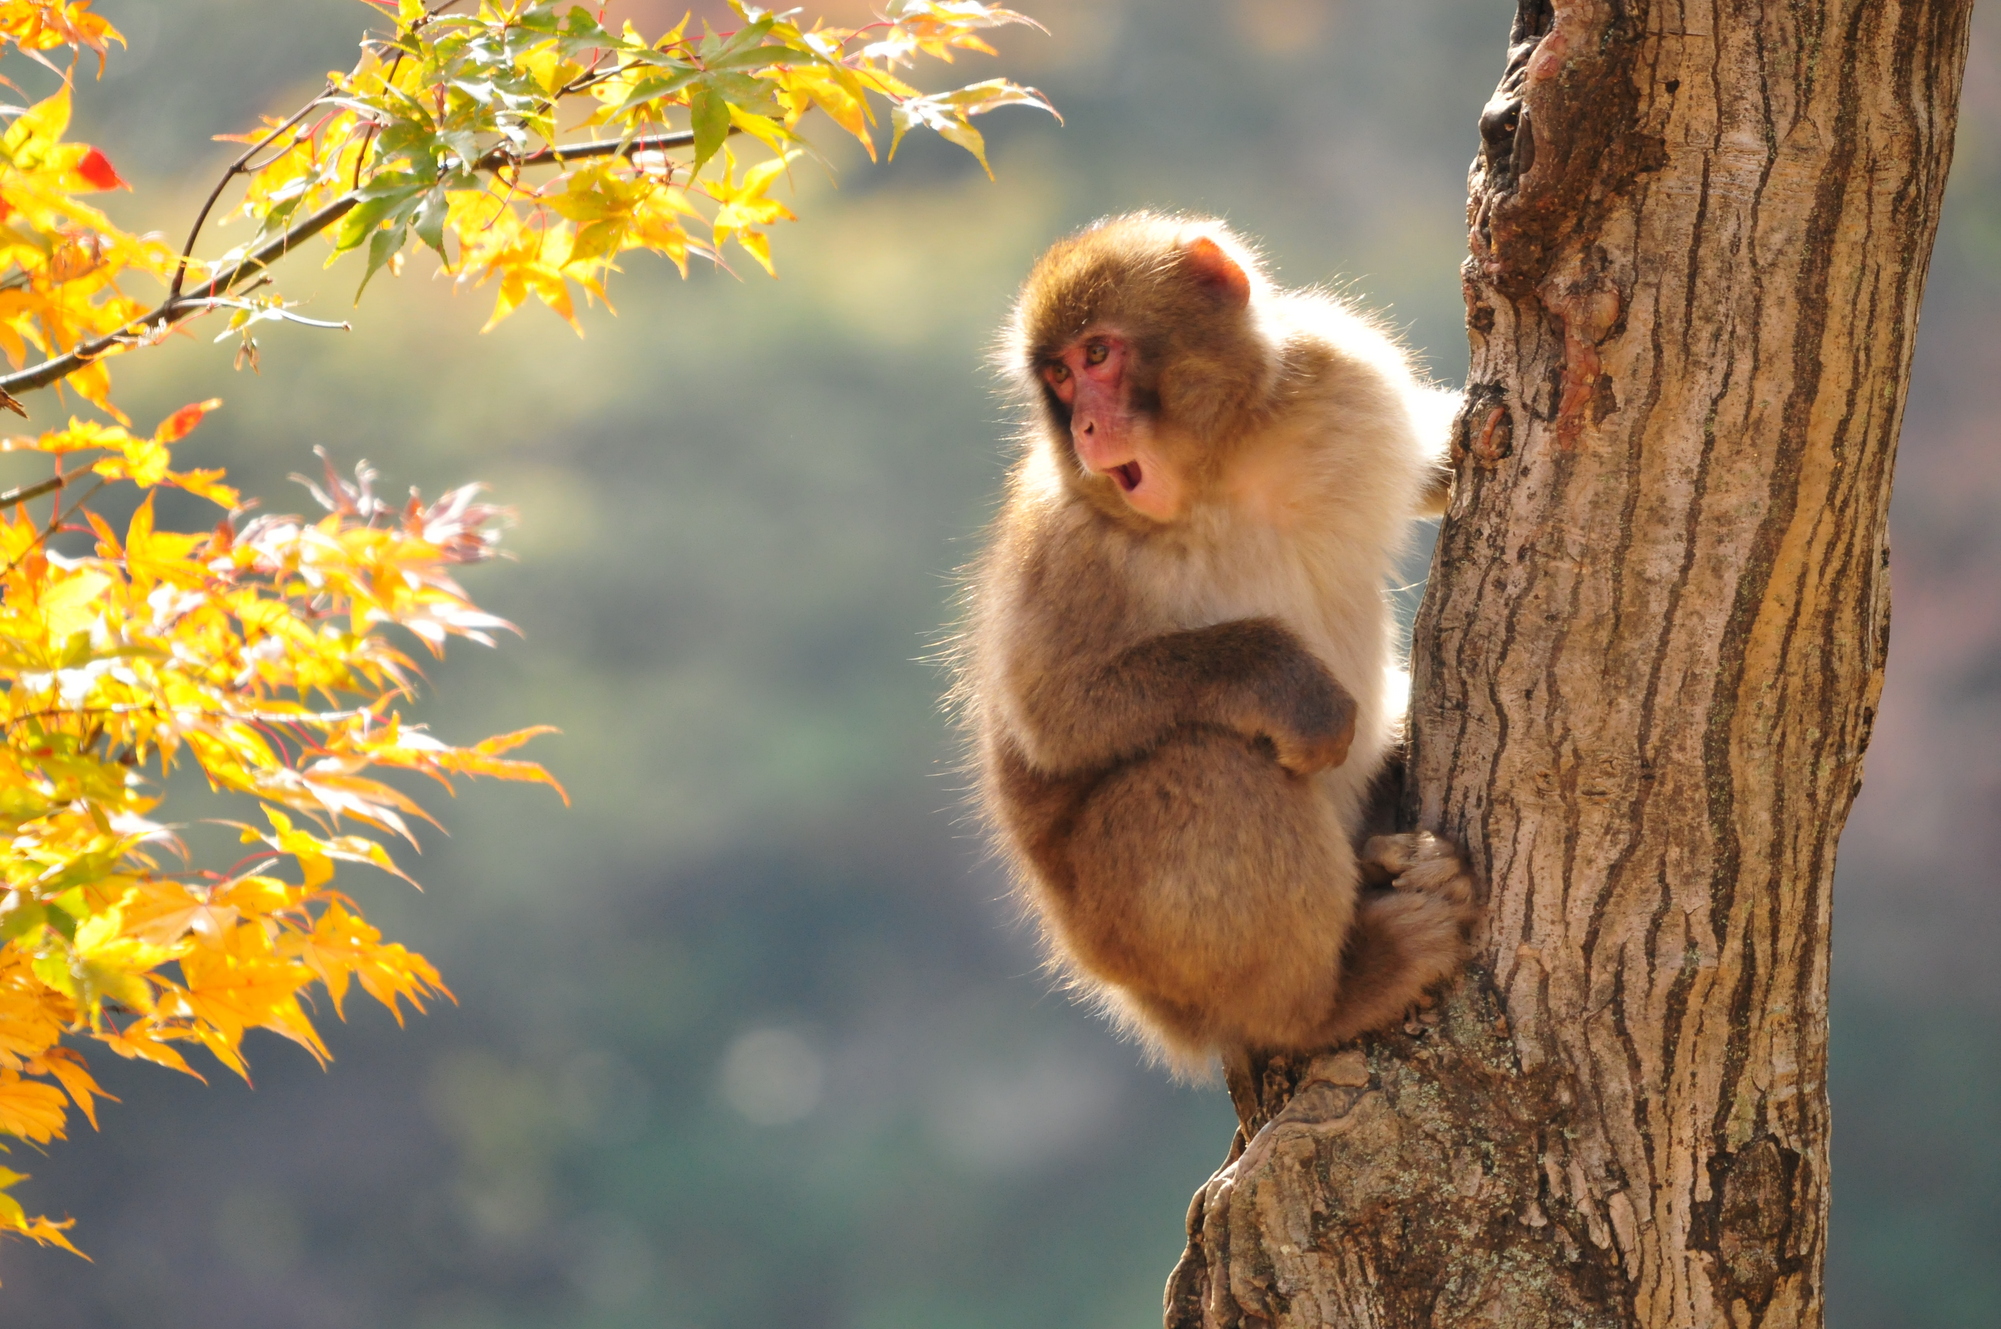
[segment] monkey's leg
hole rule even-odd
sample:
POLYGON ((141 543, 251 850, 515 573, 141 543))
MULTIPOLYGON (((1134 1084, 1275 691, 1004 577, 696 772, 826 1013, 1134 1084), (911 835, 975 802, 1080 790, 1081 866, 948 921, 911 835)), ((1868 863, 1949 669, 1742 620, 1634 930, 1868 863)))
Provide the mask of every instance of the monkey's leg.
POLYGON ((1364 872, 1390 878, 1394 889, 1362 899, 1342 960, 1339 997, 1324 1034, 1330 1042, 1346 1041, 1362 1033, 1395 1025, 1431 986, 1455 974, 1469 953, 1467 933, 1477 917, 1470 874, 1452 846, 1427 832, 1373 837, 1364 848, 1364 872))
POLYGON ((1337 957, 1354 911, 1357 871, 1354 853, 1336 811, 1309 781, 1293 776, 1242 736, 1217 728, 1184 732, 1104 778, 1080 808, 1066 848, 1076 887, 1058 913, 1065 944, 1092 975, 1116 986, 1183 1050, 1233 1043, 1266 1047, 1307 1045, 1334 1002, 1339 980, 1337 957))

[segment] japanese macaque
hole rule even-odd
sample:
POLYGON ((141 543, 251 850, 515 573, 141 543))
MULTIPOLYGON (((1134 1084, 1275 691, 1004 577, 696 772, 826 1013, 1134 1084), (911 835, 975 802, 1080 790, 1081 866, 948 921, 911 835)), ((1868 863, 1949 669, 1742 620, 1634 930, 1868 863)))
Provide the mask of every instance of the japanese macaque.
POLYGON ((1462 963, 1474 914, 1470 879, 1453 848, 1423 832, 1365 839, 1373 784, 1398 743, 1406 694, 1386 587, 1412 518, 1443 507, 1445 419, 1396 344, 1365 316, 1327 294, 1275 288, 1243 241, 1217 220, 1142 213, 1105 220, 1051 248, 1028 276, 1000 354, 1032 413, 989 544, 971 570, 955 692, 976 745, 979 797, 1061 972, 1177 1069, 1198 1070, 1220 1051, 1319 1049, 1392 1024, 1462 963))

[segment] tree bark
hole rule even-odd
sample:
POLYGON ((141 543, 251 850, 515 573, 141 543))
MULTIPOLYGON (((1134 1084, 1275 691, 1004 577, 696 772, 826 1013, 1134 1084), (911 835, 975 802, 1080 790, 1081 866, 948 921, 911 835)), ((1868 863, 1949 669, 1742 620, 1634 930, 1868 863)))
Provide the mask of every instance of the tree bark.
POLYGON ((1168 1329, 1234 1326, 1820 1326, 1829 1192, 1826 1007, 1833 849, 1858 784, 1887 649, 1889 483, 1920 299, 1951 150, 1972 0, 1561 0, 1521 0, 1501 87, 1482 115, 1464 276, 1473 367, 1455 438, 1456 486, 1416 628, 1407 819, 1462 842, 1488 892, 1476 964, 1441 1004, 1396 1033, 1318 1057, 1253 1057, 1228 1073, 1243 1126, 1228 1161, 1193 1201, 1187 1252, 1167 1287, 1168 1329))

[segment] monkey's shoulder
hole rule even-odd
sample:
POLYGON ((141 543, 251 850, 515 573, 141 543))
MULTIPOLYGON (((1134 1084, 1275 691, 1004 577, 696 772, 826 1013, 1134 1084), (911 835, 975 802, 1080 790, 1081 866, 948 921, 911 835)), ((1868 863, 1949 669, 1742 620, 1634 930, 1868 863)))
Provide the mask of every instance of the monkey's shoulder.
POLYGON ((1307 288, 1278 292, 1266 313, 1267 334, 1281 347, 1281 357, 1300 356, 1302 367, 1325 367, 1332 364, 1369 367, 1393 377, 1409 374, 1410 354, 1389 325, 1374 311, 1321 289, 1307 288))

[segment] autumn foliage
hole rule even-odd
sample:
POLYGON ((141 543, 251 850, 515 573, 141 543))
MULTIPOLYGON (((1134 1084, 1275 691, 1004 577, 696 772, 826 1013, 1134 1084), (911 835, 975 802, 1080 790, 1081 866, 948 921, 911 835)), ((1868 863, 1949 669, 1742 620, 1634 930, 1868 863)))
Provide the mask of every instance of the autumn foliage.
MULTIPOLYGON (((352 983, 399 1014, 446 990, 428 961, 381 936, 334 881, 343 863, 402 875, 386 848, 426 813, 382 775, 394 771, 554 782, 537 764, 507 755, 537 729, 458 747, 407 719, 417 669, 407 643, 438 654, 451 636, 483 642, 508 625, 476 608, 453 577, 455 567, 492 557, 504 516, 469 484, 433 502, 382 498, 365 463, 347 479, 329 462, 309 486, 321 516, 260 515, 214 470, 175 468, 174 449, 219 401, 188 405, 144 433, 113 403, 111 362, 204 315, 222 316, 239 365, 255 365, 262 323, 314 324, 272 286, 274 263, 317 234, 334 259, 358 251, 359 286, 424 248, 460 283, 494 288, 493 322, 533 298, 575 323, 575 296, 601 300, 621 254, 651 250, 681 267, 742 252, 769 270, 768 226, 792 214, 768 194, 809 146, 799 125, 815 109, 876 152, 879 112, 887 109, 890 152, 910 128, 932 129, 985 160, 973 115, 1042 98, 1003 79, 927 96, 899 76, 917 57, 987 49, 980 32, 1022 17, 972 0, 902 0, 864 29, 828 28, 739 6, 734 30, 607 31, 598 8, 552 0, 366 1, 381 32, 306 105, 237 137, 245 147, 196 218, 183 250, 123 230, 80 197, 127 187, 104 152, 65 140, 79 67, 98 66, 122 38, 85 0, 0 0, 0 78, 24 102, 30 59, 56 90, 0 118, 0 345, 14 371, 0 376, 0 405, 24 415, 27 392, 64 384, 90 409, 58 428, 6 438, 0 448, 48 457, 49 475, 0 495, 0 824, 8 839, 0 898, 0 1135, 44 1145, 101 1097, 75 1040, 188 1072, 191 1045, 244 1075, 243 1035, 262 1027, 327 1058, 312 1017, 320 995, 338 1015, 352 983), (187 763, 258 816, 234 827, 247 851, 234 863, 191 863, 161 803, 167 772, 187 763), (156 493, 176 489, 216 505, 214 526, 181 532, 156 525, 156 493), (249 237, 220 255, 195 253, 217 208, 248 219, 249 237), (108 484, 138 491, 122 530, 88 505, 108 484)), ((68 1247, 67 1222, 29 1216, 7 1191, 22 1175, 0 1167, 0 1229, 68 1247)))

